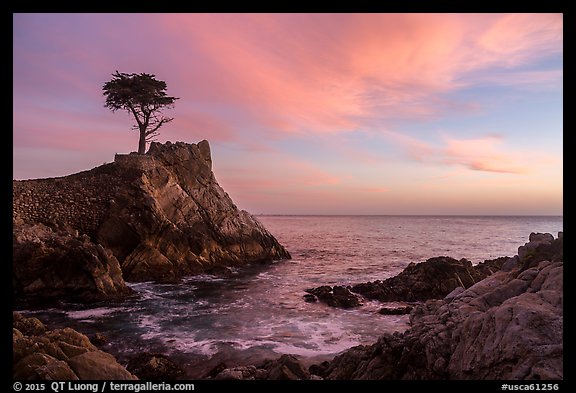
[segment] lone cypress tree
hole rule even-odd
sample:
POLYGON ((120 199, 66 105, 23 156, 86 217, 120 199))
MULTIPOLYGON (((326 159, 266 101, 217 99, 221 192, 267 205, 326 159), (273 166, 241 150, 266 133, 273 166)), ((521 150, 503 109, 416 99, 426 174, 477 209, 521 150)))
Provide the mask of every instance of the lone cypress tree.
POLYGON ((167 86, 165 82, 155 79, 155 75, 146 73, 134 74, 136 73, 129 74, 116 71, 113 75, 113 79, 105 83, 103 87, 103 93, 106 98, 105 107, 110 108, 114 112, 119 109, 127 111, 133 115, 137 124, 131 128, 139 131, 139 135, 138 154, 144 154, 146 150, 146 143, 154 139, 158 134, 158 128, 174 119, 162 115, 162 109, 166 107, 173 107, 174 103, 178 98, 167 95, 166 90, 167 86))

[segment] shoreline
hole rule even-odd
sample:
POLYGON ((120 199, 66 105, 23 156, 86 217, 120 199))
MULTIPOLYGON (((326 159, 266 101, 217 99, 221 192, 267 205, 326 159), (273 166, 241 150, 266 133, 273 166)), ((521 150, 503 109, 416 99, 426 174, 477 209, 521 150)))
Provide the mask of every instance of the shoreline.
MULTIPOLYGON (((252 367, 263 362, 263 360, 270 357, 265 355, 259 354, 257 348, 251 356, 235 361, 224 353, 219 352, 215 355, 209 356, 200 356, 179 354, 173 353, 171 356, 168 351, 168 358, 174 359, 178 363, 186 363, 181 365, 183 369, 187 370, 187 378, 198 379, 205 375, 217 367, 234 371, 233 374, 240 369, 245 371, 249 369, 253 371, 252 367), (196 358, 196 361, 190 362, 190 358, 196 358), (198 365, 202 365, 202 369, 198 371, 198 365)), ((338 352, 338 354, 322 355, 311 357, 296 356, 299 362, 305 369, 322 364, 324 361, 333 362, 336 357, 341 356, 350 351, 349 349, 338 352)), ((537 242, 532 241, 523 246, 519 247, 519 254, 525 257, 530 254, 526 250, 530 251, 537 242)), ((515 258, 509 258, 517 266, 516 269, 520 269, 520 259, 517 255, 515 258)), ((130 357, 117 356, 124 364, 130 357)), ((507 269, 513 268, 511 261, 507 269)), ((418 265, 425 266, 425 263, 419 263, 418 265)), ((407 267, 403 272, 409 270, 407 267)), ((420 302, 418 304, 422 305, 424 303, 420 302)), ((261 370, 257 372, 265 372, 261 370)), ((404 334, 403 332, 398 334, 404 334)))

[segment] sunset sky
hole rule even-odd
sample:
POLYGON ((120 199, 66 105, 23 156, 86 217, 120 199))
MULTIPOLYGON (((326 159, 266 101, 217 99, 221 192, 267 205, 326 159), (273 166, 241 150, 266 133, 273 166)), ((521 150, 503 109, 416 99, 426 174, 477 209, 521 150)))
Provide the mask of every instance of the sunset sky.
POLYGON ((458 214, 563 215, 563 14, 14 14, 13 19, 13 178, 20 179, 63 176, 113 161, 115 154, 137 150, 138 134, 130 129, 134 121, 126 112, 113 113, 105 107, 102 86, 115 71, 153 74, 167 83, 169 94, 180 98, 174 108, 165 112, 176 119, 162 128, 158 141, 210 142, 216 179, 240 208, 256 214, 458 214))

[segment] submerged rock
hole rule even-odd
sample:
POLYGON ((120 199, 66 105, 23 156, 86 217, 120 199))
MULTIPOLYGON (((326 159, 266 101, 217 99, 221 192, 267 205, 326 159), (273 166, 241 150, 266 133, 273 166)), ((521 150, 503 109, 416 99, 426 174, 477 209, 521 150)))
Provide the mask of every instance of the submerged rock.
POLYGON ((158 381, 165 380, 175 380, 183 376, 184 372, 181 367, 164 355, 155 353, 143 353, 131 359, 130 360, 127 365, 127 369, 139 378, 143 380, 153 380, 158 381))
POLYGON ((105 345, 105 344, 109 342, 108 337, 101 333, 97 332, 90 338, 90 340, 94 345, 99 346, 105 345))
POLYGON ((379 310, 378 313, 384 315, 403 315, 408 314, 412 311, 413 307, 411 306, 406 306, 402 307, 384 307, 379 310))
POLYGON ((354 295, 349 289, 342 286, 336 286, 332 287, 328 286, 323 286, 306 290, 310 295, 304 295, 305 300, 308 302, 313 302, 316 298, 332 307, 349 308, 358 307, 362 304, 358 296, 354 295), (315 298, 310 297, 312 294, 315 298))

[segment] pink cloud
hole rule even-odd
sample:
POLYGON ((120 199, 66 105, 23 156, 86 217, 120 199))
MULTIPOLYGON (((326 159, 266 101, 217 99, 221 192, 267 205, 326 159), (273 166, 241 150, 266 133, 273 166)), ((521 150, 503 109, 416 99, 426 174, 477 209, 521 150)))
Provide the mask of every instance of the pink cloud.
POLYGON ((401 146, 411 158, 420 161, 424 161, 437 154, 437 149, 429 143, 420 140, 411 136, 389 130, 383 130, 382 132, 388 139, 401 146))
POLYGON ((174 117, 174 121, 167 127, 161 130, 161 137, 158 139, 167 140, 197 140, 208 139, 212 142, 232 141, 239 137, 234 132, 233 126, 221 118, 211 114, 188 108, 178 108, 170 111, 167 115, 174 117))
POLYGON ((530 156, 524 156, 516 152, 508 151, 504 151, 498 146, 501 142, 501 138, 497 136, 489 136, 482 138, 460 140, 449 138, 445 138, 446 146, 443 150, 443 159, 446 163, 463 165, 468 168, 474 170, 492 172, 518 174, 526 174, 530 168, 529 163, 525 160, 530 156))
MULTIPOLYGON (((115 69, 124 72, 151 72, 167 82, 169 93, 182 98, 167 114, 176 120, 163 128, 159 140, 195 142, 207 138, 213 143, 213 152, 223 154, 215 159, 216 173, 227 191, 243 194, 248 202, 268 198, 271 207, 279 195, 288 197, 283 203, 303 206, 315 199, 315 208, 345 200, 361 203, 363 197, 378 203, 396 196, 398 184, 406 181, 380 176, 373 169, 387 161, 399 164, 397 173, 419 176, 413 165, 404 167, 394 148, 399 148, 434 176, 438 166, 472 177, 480 172, 533 175, 534 161, 550 166, 547 154, 509 144, 513 140, 481 135, 472 139, 434 134, 419 138, 397 132, 396 124, 419 124, 453 115, 477 113, 484 109, 468 97, 485 92, 466 90, 473 94, 456 96, 461 89, 479 86, 511 87, 532 93, 559 88, 563 71, 539 67, 549 62, 547 56, 562 53, 562 14, 143 14, 69 15, 16 16, 15 20, 14 67, 14 148, 22 158, 14 164, 44 166, 42 147, 55 153, 49 159, 68 160, 76 151, 77 167, 89 151, 97 151, 100 162, 108 159, 114 150, 129 151, 136 147, 136 134, 129 129, 133 121, 126 113, 111 113, 103 107, 101 87, 115 69), (300 151, 294 141, 310 141, 310 146, 326 148, 318 157, 309 157, 311 148, 300 151), (371 137, 378 143, 369 146, 371 137)), ((382 164, 382 173, 393 170, 382 164)), ((496 96, 488 96, 492 105, 496 96)), ((532 176, 514 176, 528 180, 532 176)))
POLYGON ((417 161, 424 163, 440 165, 459 165, 471 170, 498 173, 520 174, 521 175, 533 172, 534 162, 543 165, 557 164, 557 160, 542 152, 531 150, 518 150, 502 147, 503 140, 502 136, 493 134, 477 138, 465 139, 460 139, 448 136, 442 136, 443 145, 437 145, 419 140, 419 139, 391 131, 386 129, 386 136, 404 149, 408 156, 417 161))
POLYGON ((499 16, 477 39, 480 58, 485 62, 493 62, 503 64, 510 67, 518 65, 531 59, 553 53, 560 53, 562 49, 563 25, 563 14, 546 14, 520 13, 499 16))
POLYGON ((282 188, 312 189, 318 187, 339 185, 343 181, 340 177, 323 170, 308 161, 296 159, 286 155, 274 154, 274 161, 275 165, 272 167, 262 167, 261 159, 257 162, 245 162, 246 167, 241 173, 235 168, 222 168, 221 172, 221 176, 227 184, 234 184, 236 189, 255 189, 265 187, 271 189, 282 188), (252 170, 246 168, 252 168, 252 170))
POLYGON ((390 191, 389 188, 383 187, 375 187, 371 188, 366 188, 362 190, 371 193, 385 193, 390 191))
POLYGON ((241 107, 255 122, 280 132, 340 132, 359 128, 368 119, 431 117, 454 104, 439 100, 438 95, 463 87, 466 74, 511 61, 516 65, 561 50, 562 16, 553 14, 525 16, 489 14, 477 15, 447 14, 347 14, 340 15, 310 14, 270 15, 266 14, 240 15, 205 14, 199 15, 165 15, 163 21, 171 40, 201 52, 209 66, 204 75, 190 76, 190 91, 216 98, 222 102, 241 107), (199 79, 204 79, 198 86, 194 83, 199 79))
MULTIPOLYGON (((473 103, 452 102, 441 95, 472 83, 466 76, 493 66, 519 64, 562 51, 562 14, 556 14, 177 14, 141 14, 130 16, 113 14, 97 16, 75 16, 76 23, 91 28, 92 35, 80 33, 81 46, 66 33, 65 26, 75 18, 61 19, 61 23, 41 24, 47 43, 41 50, 30 51, 15 44, 16 66, 27 70, 25 77, 15 78, 15 90, 20 95, 48 99, 54 94, 94 108, 102 106, 101 86, 114 70, 133 72, 145 68, 167 81, 171 93, 187 100, 178 102, 173 112, 176 121, 164 130, 169 138, 184 134, 196 138, 210 137, 218 141, 243 141, 235 133, 240 125, 250 130, 251 136, 262 137, 261 130, 267 128, 266 138, 273 139, 288 134, 330 134, 363 129, 373 122, 394 119, 430 119, 448 111, 477 110, 473 103), (124 36, 132 45, 111 45, 109 40, 124 36), (44 64, 42 73, 32 72, 32 66, 44 64), (153 31, 144 26, 160 25, 153 31), (152 47, 157 49, 157 56, 149 52, 152 47)), ((498 80, 513 79, 527 85, 534 80, 543 85, 550 79, 558 81, 559 71, 525 71, 510 78, 506 75, 498 80)), ((40 28, 21 17, 18 21, 27 29, 40 28)))
POLYGON ((497 86, 510 86, 519 87, 528 90, 534 90, 541 91, 549 89, 556 89, 562 86, 563 78, 563 70, 533 70, 529 71, 501 72, 492 72, 489 74, 476 76, 477 83, 487 84, 497 86))

